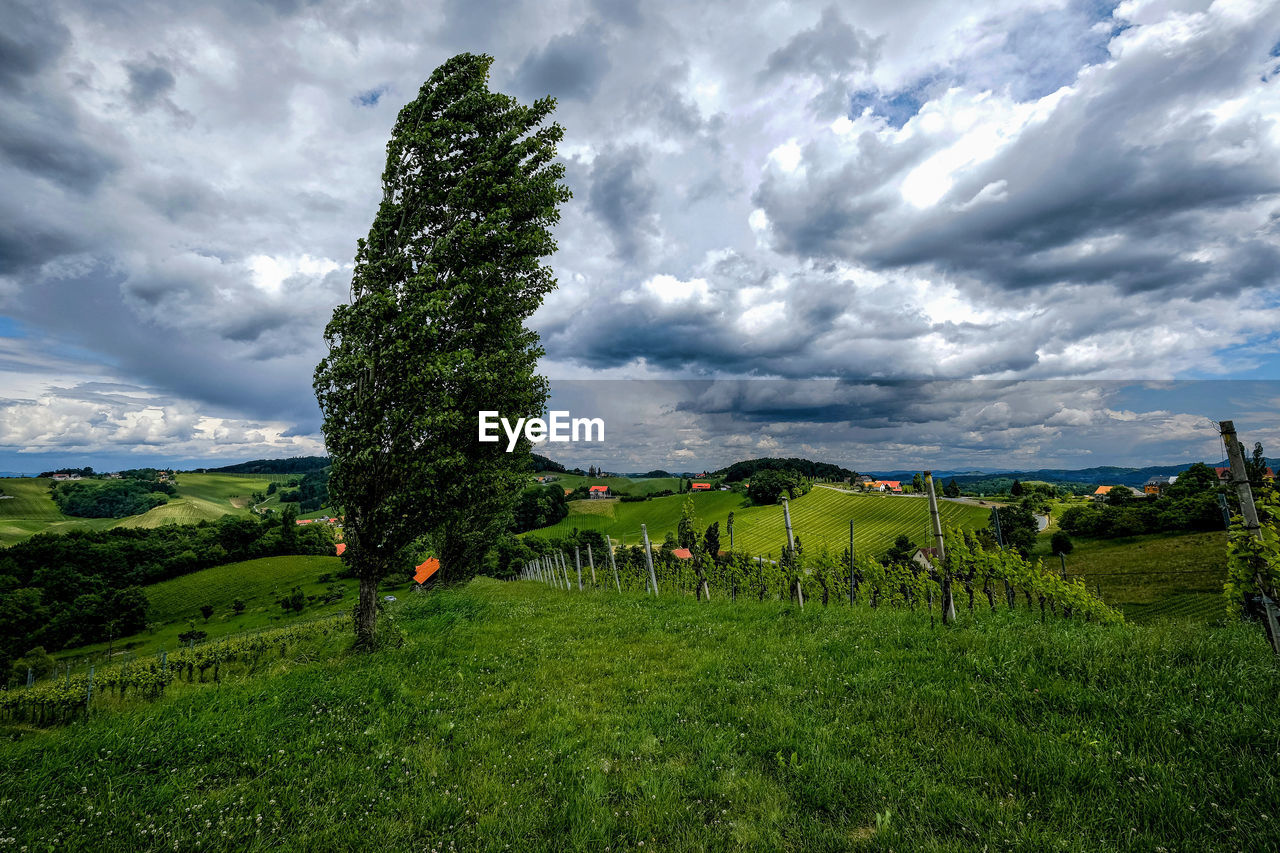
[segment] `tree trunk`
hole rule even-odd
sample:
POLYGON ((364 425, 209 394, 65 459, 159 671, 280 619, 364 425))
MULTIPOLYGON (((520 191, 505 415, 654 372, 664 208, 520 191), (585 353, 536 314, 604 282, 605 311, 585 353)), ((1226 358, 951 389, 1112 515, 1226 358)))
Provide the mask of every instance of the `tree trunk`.
POLYGON ((366 649, 371 649, 375 646, 377 614, 377 592, 378 582, 376 578, 365 576, 359 578, 359 598, 356 611, 355 623, 356 643, 357 648, 366 649))

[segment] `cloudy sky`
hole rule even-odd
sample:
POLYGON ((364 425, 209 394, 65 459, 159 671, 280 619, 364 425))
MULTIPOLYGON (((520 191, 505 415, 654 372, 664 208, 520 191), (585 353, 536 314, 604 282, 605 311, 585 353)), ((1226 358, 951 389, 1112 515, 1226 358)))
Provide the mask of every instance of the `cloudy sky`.
POLYGON ((329 313, 346 296, 356 239, 367 231, 379 197, 385 145, 396 114, 440 62, 463 50, 494 55, 492 87, 528 100, 554 94, 572 200, 564 209, 553 266, 561 284, 534 318, 559 397, 594 407, 634 440, 596 461, 615 467, 705 467, 756 454, 816 454, 865 467, 1123 464, 1215 457, 1212 418, 1234 417, 1246 438, 1280 446, 1280 4, 1243 2, 837 3, 492 2, 394 3, 0 0, 0 470, 323 453, 310 383, 329 313))

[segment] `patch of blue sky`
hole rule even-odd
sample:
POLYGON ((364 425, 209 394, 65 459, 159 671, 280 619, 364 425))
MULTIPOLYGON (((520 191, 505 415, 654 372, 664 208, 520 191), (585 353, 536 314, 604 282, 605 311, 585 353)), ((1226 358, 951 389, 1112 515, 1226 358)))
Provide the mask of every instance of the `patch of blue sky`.
POLYGON ((869 107, 873 114, 883 117, 892 128, 899 129, 918 113, 923 104, 928 100, 930 87, 937 81, 937 76, 930 76, 917 81, 910 86, 899 90, 886 93, 875 90, 864 90, 853 93, 850 98, 850 118, 857 118, 869 107))
POLYGON ((388 90, 388 86, 384 85, 358 93, 352 98, 352 102, 358 106, 371 107, 376 106, 379 102, 381 98, 388 90))
POLYGON ((4 316, 0 316, 0 337, 11 338, 25 338, 29 335, 24 328, 15 320, 4 316))

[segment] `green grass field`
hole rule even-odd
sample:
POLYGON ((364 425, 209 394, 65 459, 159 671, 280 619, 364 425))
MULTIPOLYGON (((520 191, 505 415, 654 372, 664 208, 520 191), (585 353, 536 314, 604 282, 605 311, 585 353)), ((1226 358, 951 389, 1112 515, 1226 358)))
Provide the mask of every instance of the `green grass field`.
POLYGON ((335 575, 343 568, 337 556, 279 556, 226 564, 210 568, 144 587, 149 603, 147 631, 112 641, 63 650, 53 656, 60 660, 99 659, 109 646, 116 653, 146 654, 164 648, 173 649, 179 645, 177 635, 188 630, 190 620, 211 639, 273 627, 349 610, 355 599, 356 581, 349 579, 319 582, 320 575, 335 575), (334 582, 345 589, 346 598, 329 606, 312 601, 301 614, 285 613, 277 601, 297 584, 307 596, 319 596, 334 582), (214 605, 214 613, 206 623, 199 608, 206 604, 214 605), (236 614, 231 606, 237 598, 246 602, 244 612, 236 614))
POLYGON ((0 830, 12 849, 174 850, 330 849, 584 851, 1257 851, 1277 849, 1279 809, 1280 674, 1256 626, 1100 626, 1005 612, 951 629, 931 628, 926 614, 886 609, 810 608, 558 591, 538 585, 481 580, 443 593, 407 597, 395 618, 407 641, 401 648, 360 657, 323 649, 279 659, 273 672, 227 676, 221 684, 181 684, 160 700, 99 710, 89 721, 44 731, 12 724, 0 745, 0 830))
MULTIPOLYGON (((219 474, 181 473, 176 478, 177 495, 167 503, 139 515, 118 519, 83 519, 63 515, 48 494, 50 481, 46 478, 0 478, 0 487, 9 498, 0 499, 0 545, 9 545, 39 533, 61 533, 79 529, 97 530, 115 527, 155 527, 170 523, 190 523, 215 520, 227 514, 250 515, 251 494, 265 491, 270 482, 286 483, 291 476, 259 474, 219 474)), ((260 506, 280 512, 283 506, 276 495, 271 495, 260 506)), ((334 513, 326 506, 318 511, 301 514, 302 518, 326 517, 334 513)))
MULTIPOLYGON (((1067 575, 1084 578, 1090 589, 1097 588, 1108 603, 1120 606, 1128 616, 1140 621, 1158 618, 1186 618, 1204 622, 1225 617, 1225 603, 1221 595, 1226 573, 1226 534, 1222 532, 1158 534, 1116 539, 1076 539, 1072 553, 1065 560, 1067 575)), ((1049 555, 1048 534, 1040 534, 1034 554, 1052 565, 1059 560, 1049 555)))
POLYGON ((614 494, 645 495, 664 490, 677 491, 680 486, 681 478, 642 478, 608 477, 593 478, 557 472, 538 472, 535 476, 553 476, 557 479, 546 485, 557 486, 569 489, 574 489, 581 485, 607 485, 614 494))
MULTIPOLYGON (((841 552, 848 545, 849 520, 855 523, 855 546, 860 552, 881 556, 899 534, 907 534, 918 546, 931 542, 927 501, 921 498, 850 494, 817 486, 807 494, 790 502, 793 530, 805 548, 825 546, 841 552)), ((588 500, 572 502, 569 516, 552 526, 531 532, 544 538, 569 535, 573 529, 598 531, 628 545, 640 542, 640 524, 646 524, 651 541, 661 542, 668 531, 675 533, 685 496, 678 495, 639 502, 588 500)), ((722 547, 728 548, 726 524, 729 511, 735 512, 735 548, 757 553, 778 553, 786 540, 782 506, 753 507, 740 495, 729 492, 712 492, 692 495, 701 528, 720 521, 722 547)), ((986 526, 989 509, 941 500, 939 510, 945 524, 971 528, 986 526)))

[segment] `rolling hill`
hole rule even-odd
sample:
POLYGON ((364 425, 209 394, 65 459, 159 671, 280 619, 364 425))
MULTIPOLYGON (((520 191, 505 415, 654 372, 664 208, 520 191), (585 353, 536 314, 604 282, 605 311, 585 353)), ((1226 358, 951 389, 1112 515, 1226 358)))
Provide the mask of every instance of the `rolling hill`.
MULTIPOLYGON (((819 486, 790 503, 794 531, 806 548, 825 546, 838 551, 847 547, 850 519, 855 523, 855 548, 880 556, 901 533, 920 545, 930 540, 927 502, 921 498, 880 495, 851 494, 819 486)), ((615 500, 587 500, 570 502, 570 514, 555 525, 533 531, 529 535, 550 538, 569 535, 574 529, 595 530, 627 545, 640 542, 640 524, 646 524, 651 541, 661 543, 667 532, 675 533, 686 495, 676 495, 628 504, 615 500)), ((701 530, 713 522, 720 522, 722 547, 728 548, 727 517, 731 510, 735 515, 735 548, 757 553, 778 553, 786 539, 782 506, 749 506, 744 496, 730 492, 691 494, 701 530)), ((990 509, 946 500, 939 502, 944 524, 970 528, 986 526, 990 509)))

